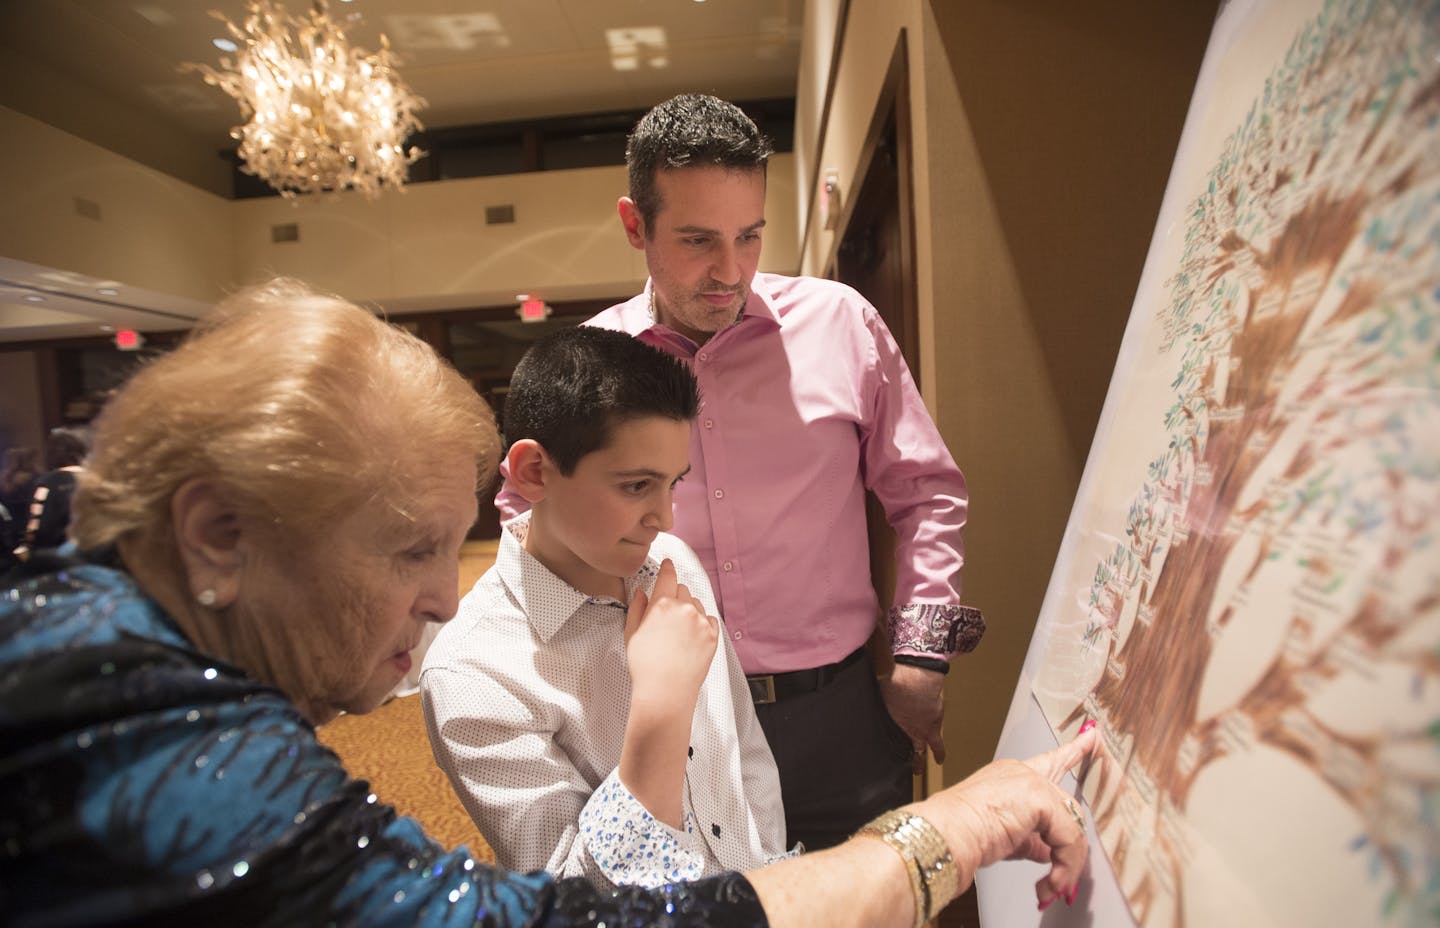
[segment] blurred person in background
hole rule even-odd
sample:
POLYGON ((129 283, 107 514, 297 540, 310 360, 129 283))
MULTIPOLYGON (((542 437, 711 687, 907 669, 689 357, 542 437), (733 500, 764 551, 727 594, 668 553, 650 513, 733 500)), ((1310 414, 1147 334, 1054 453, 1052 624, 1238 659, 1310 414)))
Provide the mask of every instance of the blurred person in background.
POLYGON ((76 489, 76 482, 89 448, 88 432, 78 427, 59 427, 50 432, 45 441, 45 472, 35 480, 26 512, 21 541, 15 552, 23 560, 38 550, 58 547, 65 543, 70 519, 71 500, 76 489))
POLYGON ((35 481, 40 471, 39 454, 33 447, 18 446, 5 449, 0 468, 0 570, 10 567, 17 558, 13 551, 21 543, 24 525, 35 481))

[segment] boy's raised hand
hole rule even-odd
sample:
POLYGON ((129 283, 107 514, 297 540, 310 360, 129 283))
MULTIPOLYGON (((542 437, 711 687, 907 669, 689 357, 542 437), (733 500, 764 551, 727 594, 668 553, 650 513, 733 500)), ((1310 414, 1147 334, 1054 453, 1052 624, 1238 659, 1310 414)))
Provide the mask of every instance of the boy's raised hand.
POLYGON ((674 828, 683 828, 683 789, 688 745, 696 701, 718 643, 718 620, 705 613, 703 604, 678 582, 674 563, 665 559, 650 596, 637 591, 629 604, 624 633, 632 693, 619 769, 620 781, 656 818, 674 828))
POLYGON ((704 605, 678 580, 673 562, 667 558, 663 561, 651 594, 637 591, 630 603, 625 626, 626 650, 634 697, 654 697, 668 700, 684 700, 686 719, 692 715, 695 702, 718 643, 718 620, 706 614, 704 605))

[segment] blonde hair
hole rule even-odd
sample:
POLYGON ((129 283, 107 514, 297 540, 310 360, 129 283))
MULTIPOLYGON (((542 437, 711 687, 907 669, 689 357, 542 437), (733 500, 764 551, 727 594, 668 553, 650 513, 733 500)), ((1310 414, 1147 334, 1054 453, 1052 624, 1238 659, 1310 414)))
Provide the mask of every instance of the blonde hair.
POLYGON ((170 501, 177 489, 190 479, 205 478, 223 488, 242 511, 267 521, 291 537, 312 537, 338 514, 377 497, 404 511, 411 478, 427 461, 464 455, 476 461, 482 487, 495 473, 499 444, 492 411, 468 383, 424 342, 348 302, 285 278, 241 291, 222 301, 180 347, 140 370, 107 405, 97 421, 93 448, 73 501, 71 535, 83 549, 124 541, 140 546, 147 560, 181 582, 181 569, 174 546, 170 501))

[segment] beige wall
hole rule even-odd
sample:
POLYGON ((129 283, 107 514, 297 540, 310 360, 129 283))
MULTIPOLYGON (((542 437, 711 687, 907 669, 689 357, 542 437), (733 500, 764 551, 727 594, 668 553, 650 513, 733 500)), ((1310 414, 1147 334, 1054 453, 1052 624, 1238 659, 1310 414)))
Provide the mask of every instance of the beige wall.
POLYGON ((214 300, 232 278, 233 259, 229 225, 229 202, 14 111, 0 107, 0 200, 5 203, 6 221, 0 224, 0 256, 63 271, 72 271, 168 295, 206 301, 214 300), (88 218, 77 209, 77 197, 98 209, 99 218, 88 218))
MULTIPOLYGON (((0 225, 0 257, 117 282, 159 294, 211 302, 236 286, 276 274, 290 274, 358 301, 382 303, 392 310, 460 308, 511 303, 518 292, 534 292, 553 300, 628 296, 644 285, 644 257, 626 243, 614 206, 627 189, 624 167, 616 166, 417 184, 370 201, 354 193, 287 199, 225 200, 0 106, 0 196, 7 205, 7 222, 0 225), (485 207, 506 204, 515 206, 515 223, 485 226, 485 207), (273 243, 271 231, 275 224, 296 224, 299 242, 273 243), (101 218, 87 218, 76 208, 77 197, 94 206, 101 218)), ((768 191, 765 270, 792 273, 798 269, 793 154, 776 156, 768 191)))
MULTIPOLYGON (((626 190, 625 168, 613 166, 417 184, 371 203, 353 195, 314 197, 291 201, 273 198, 235 202, 232 212, 238 279, 249 280, 277 273, 292 274, 356 300, 382 302, 393 308, 431 309, 506 304, 523 292, 555 300, 628 296, 643 287, 646 276, 643 254, 628 245, 619 223, 615 202, 626 190), (487 226, 483 220, 487 206, 514 206, 515 223, 487 226), (273 243, 270 229, 276 224, 296 224, 299 242, 273 243)), ((767 191, 767 225, 763 269, 792 274, 798 266, 793 155, 777 155, 767 191)))
MULTIPOLYGON (((912 106, 922 391, 947 442, 967 476, 972 502, 966 537, 964 600, 985 610, 991 627, 977 654, 959 660, 947 682, 945 783, 956 782, 992 756, 1041 603, 1108 382, 1216 4, 1153 5, 1131 0, 1079 6, 1060 1, 1018 4, 1001 0, 851 0, 827 135, 814 146, 822 167, 839 171, 842 192, 856 189, 855 171, 897 35, 906 31, 912 106)), ((833 245, 831 234, 814 227, 801 249, 806 273, 820 270, 833 245)), ((818 113, 824 92, 807 93, 803 78, 797 107, 818 113)), ((831 42, 807 21, 805 47, 831 42)), ((806 184, 815 164, 799 163, 806 184)))

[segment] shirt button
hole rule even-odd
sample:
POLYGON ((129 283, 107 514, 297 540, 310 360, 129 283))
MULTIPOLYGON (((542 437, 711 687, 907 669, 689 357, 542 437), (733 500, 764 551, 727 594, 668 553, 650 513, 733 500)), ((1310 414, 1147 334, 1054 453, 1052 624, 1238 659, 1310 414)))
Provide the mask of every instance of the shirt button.
POLYGON ((733 637, 738 640, 743 638, 743 632, 738 630, 734 632, 733 637))
POLYGON ((703 424, 706 429, 710 429, 713 428, 713 419, 705 419, 703 424))
POLYGON ((716 489, 714 492, 714 496, 717 500, 719 499, 723 499, 725 495, 723 489, 716 489))
POLYGON ((724 571, 729 572, 733 570, 733 562, 729 561, 723 563, 722 567, 724 571))
POLYGON ((712 832, 717 838, 721 836, 721 829, 718 823, 712 823, 712 832))
POLYGON ((698 360, 703 362, 708 360, 709 356, 707 352, 702 352, 698 354, 698 360))
POLYGON ((693 745, 688 748, 688 756, 693 758, 694 752, 693 745))

